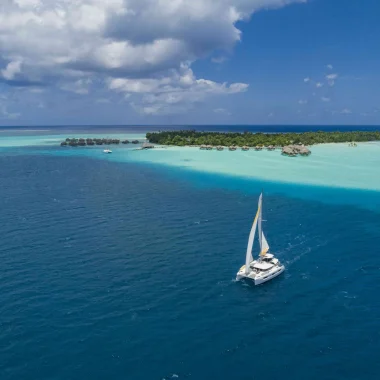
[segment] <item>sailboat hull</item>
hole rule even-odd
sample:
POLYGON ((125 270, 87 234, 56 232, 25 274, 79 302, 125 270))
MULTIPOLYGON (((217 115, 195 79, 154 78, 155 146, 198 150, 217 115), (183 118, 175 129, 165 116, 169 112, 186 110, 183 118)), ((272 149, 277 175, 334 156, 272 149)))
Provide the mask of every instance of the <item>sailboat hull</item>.
POLYGON ((247 274, 245 271, 245 266, 242 267, 237 274, 236 280, 238 281, 243 279, 247 279, 253 281, 255 285, 259 285, 269 281, 275 278, 284 272, 285 268, 282 264, 281 266, 277 266, 272 269, 266 273, 265 272, 258 274, 252 271, 247 274))

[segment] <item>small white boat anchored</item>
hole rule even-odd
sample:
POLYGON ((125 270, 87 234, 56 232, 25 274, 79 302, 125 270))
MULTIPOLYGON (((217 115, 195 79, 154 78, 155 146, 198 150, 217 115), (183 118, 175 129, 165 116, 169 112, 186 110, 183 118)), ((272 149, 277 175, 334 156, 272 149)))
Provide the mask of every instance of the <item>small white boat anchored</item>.
POLYGON ((258 208, 252 227, 249 238, 246 255, 246 263, 240 269, 237 274, 236 280, 240 280, 246 278, 254 281, 255 286, 268 281, 280 275, 285 269, 284 265, 282 265, 278 259, 274 257, 274 255, 269 253, 269 246, 262 230, 262 195, 261 193, 258 204, 258 208), (259 236, 260 250, 259 259, 254 260, 252 256, 252 249, 257 227, 259 236))
POLYGON ((112 152, 112 150, 107 149, 106 148, 103 152, 107 154, 113 153, 112 152))

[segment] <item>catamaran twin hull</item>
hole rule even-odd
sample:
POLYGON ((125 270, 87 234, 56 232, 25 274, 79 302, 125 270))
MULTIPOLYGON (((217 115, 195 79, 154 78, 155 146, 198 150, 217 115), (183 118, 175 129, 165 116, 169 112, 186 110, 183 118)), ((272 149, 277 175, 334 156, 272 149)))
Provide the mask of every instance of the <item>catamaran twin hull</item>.
POLYGON ((236 280, 238 281, 244 279, 248 279, 254 281, 254 285, 259 285, 266 282, 271 280, 280 275, 285 269, 284 265, 275 266, 266 271, 256 273, 256 272, 252 271, 247 274, 245 269, 245 265, 243 265, 237 274, 236 280))

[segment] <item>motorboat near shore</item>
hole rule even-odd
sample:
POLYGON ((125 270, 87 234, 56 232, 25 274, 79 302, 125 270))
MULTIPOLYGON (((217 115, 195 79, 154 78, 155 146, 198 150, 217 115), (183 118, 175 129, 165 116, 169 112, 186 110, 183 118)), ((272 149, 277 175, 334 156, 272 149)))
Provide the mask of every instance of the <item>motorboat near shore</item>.
POLYGON ((107 154, 113 153, 112 152, 112 150, 106 149, 102 151, 107 154))
POLYGON ((246 263, 238 271, 236 279, 240 280, 245 278, 254 281, 255 286, 268 281, 280 275, 285 269, 285 268, 275 256, 269 252, 269 246, 262 229, 262 193, 259 199, 258 208, 252 227, 249 238, 246 255, 246 263), (260 249, 259 257, 254 260, 252 254, 252 249, 256 231, 257 228, 258 230, 260 249))

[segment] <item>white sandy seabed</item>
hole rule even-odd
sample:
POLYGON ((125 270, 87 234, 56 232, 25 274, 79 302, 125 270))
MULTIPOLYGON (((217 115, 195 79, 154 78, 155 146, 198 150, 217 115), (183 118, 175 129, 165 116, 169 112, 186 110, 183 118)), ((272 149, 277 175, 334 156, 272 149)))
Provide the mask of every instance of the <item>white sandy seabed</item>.
MULTIPOLYGON (((113 155, 103 155, 103 147, 83 148, 62 148, 58 146, 63 137, 58 135, 30 136, 4 137, 0 139, 0 147, 45 146, 56 146, 61 155, 64 149, 70 155, 82 155, 101 158, 119 162, 128 161, 152 163, 178 167, 185 169, 250 178, 254 178, 271 181, 357 189, 380 190, 380 142, 359 143, 357 147, 350 147, 346 144, 324 144, 310 147, 312 154, 307 157, 290 157, 282 156, 280 151, 256 151, 252 150, 245 152, 240 150, 234 151, 215 151, 204 151, 194 147, 176 147, 160 148, 149 150, 133 150, 131 145, 123 146, 112 146, 113 155)), ((144 140, 145 134, 110 134, 109 137, 144 140)), ((89 134, 85 137, 96 137, 89 134)))
POLYGON ((199 171, 262 179, 263 180, 334 187, 374 190, 380 190, 380 143, 362 143, 355 147, 350 147, 346 144, 325 144, 311 147, 312 154, 307 157, 292 157, 282 156, 280 151, 256 151, 252 150, 245 152, 240 150, 234 151, 202 151, 196 148, 178 147, 145 151, 130 152, 127 157, 136 161, 152 162, 174 166, 178 166, 199 171))

